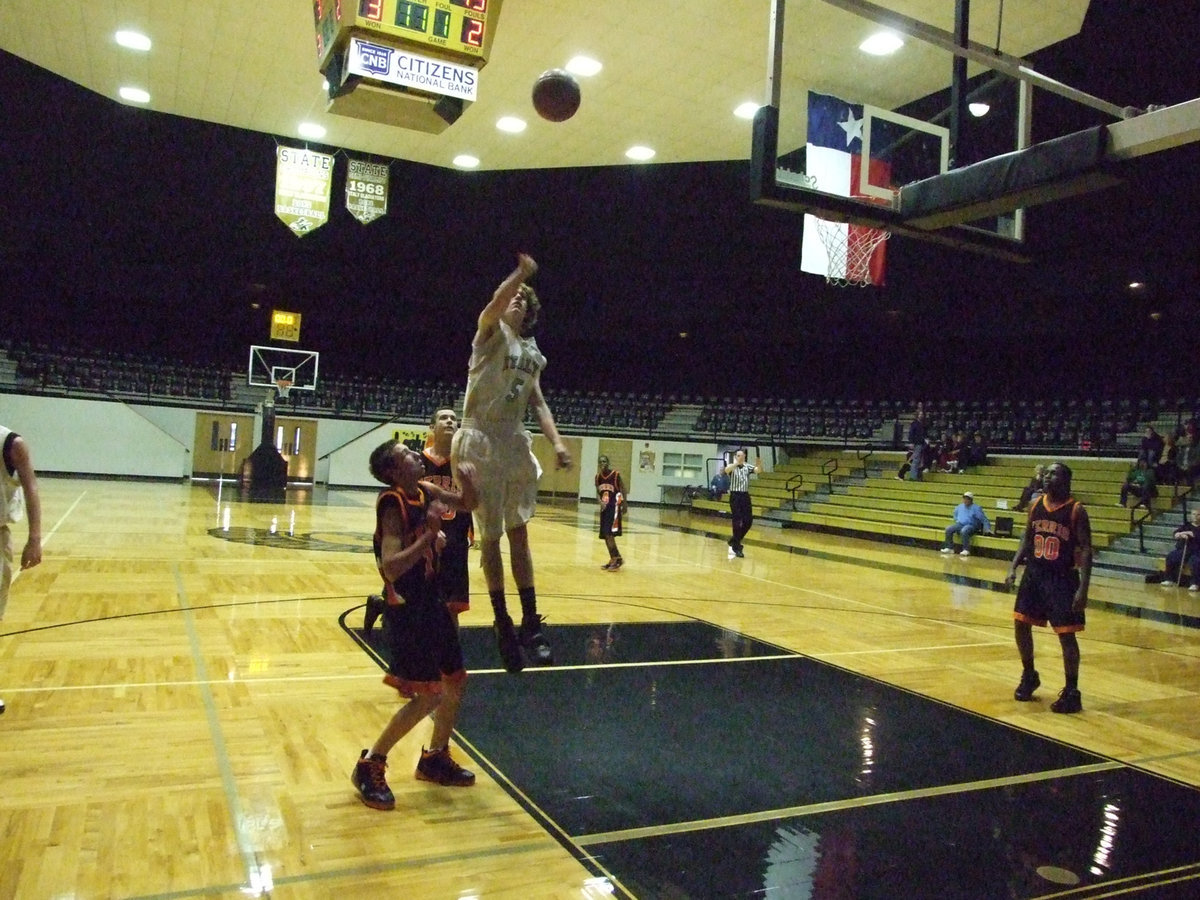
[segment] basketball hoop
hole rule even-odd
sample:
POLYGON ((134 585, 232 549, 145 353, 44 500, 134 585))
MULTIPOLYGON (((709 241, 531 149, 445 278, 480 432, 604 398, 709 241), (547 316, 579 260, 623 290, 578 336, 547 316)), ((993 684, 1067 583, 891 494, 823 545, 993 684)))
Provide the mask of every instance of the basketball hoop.
POLYGON ((871 257, 876 248, 892 236, 889 231, 854 225, 843 226, 814 216, 819 237, 826 251, 828 263, 826 278, 827 283, 839 287, 869 285, 873 283, 870 269, 871 257))
POLYGON ((275 381, 277 394, 279 398, 287 400, 288 396, 293 383, 291 379, 279 379, 275 381))

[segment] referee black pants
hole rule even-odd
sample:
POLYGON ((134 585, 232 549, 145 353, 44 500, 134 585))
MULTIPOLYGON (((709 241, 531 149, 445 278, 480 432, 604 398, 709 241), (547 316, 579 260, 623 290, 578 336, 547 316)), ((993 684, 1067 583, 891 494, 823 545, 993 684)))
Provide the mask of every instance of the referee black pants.
POLYGON ((742 550, 742 540, 750 529, 753 521, 751 498, 749 492, 743 491, 731 491, 729 496, 732 524, 732 535, 731 546, 736 550, 742 550))

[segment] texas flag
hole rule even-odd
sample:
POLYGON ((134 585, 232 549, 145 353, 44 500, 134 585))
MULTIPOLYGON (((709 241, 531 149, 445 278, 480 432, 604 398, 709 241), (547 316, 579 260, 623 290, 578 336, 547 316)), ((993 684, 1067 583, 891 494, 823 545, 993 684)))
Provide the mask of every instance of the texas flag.
MULTIPOLYGON (((808 95, 808 119, 806 153, 806 174, 815 180, 813 187, 819 191, 844 197, 865 196, 859 189, 863 123, 863 106, 852 104, 835 97, 810 91, 808 95)), ((880 242, 866 259, 855 265, 855 249, 872 239, 874 230, 862 226, 823 222, 820 227, 834 233, 835 239, 850 249, 847 254, 835 253, 832 268, 814 216, 806 214, 804 218, 801 267, 802 271, 834 278, 862 281, 868 274, 870 284, 884 284, 886 241, 880 242)), ((890 184, 890 166, 884 160, 872 159, 869 168, 871 185, 882 186, 890 184)))

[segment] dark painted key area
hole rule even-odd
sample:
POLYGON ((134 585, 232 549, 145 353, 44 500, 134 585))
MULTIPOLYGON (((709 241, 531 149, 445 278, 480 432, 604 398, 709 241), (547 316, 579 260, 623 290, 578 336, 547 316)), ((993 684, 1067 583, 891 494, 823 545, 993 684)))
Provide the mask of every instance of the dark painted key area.
MULTIPOLYGON (((471 676, 458 723, 464 747, 590 867, 618 882, 617 894, 643 898, 853 898, 1102 896, 1200 897, 1200 792, 1079 750, 700 622, 666 624, 557 626, 549 632, 558 666, 521 673, 477 672, 471 676)), ((498 667, 490 628, 461 629, 469 669, 498 667)), ((373 649, 386 656, 379 628, 369 636, 373 649)))

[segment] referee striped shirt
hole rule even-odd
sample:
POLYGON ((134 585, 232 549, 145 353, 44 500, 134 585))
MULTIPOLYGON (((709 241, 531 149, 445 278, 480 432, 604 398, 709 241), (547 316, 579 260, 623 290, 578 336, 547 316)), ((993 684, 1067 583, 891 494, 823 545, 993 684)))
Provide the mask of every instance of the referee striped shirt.
POLYGON ((735 466, 730 473, 730 492, 748 492, 750 475, 754 472, 754 467, 748 464, 744 464, 741 466, 735 466))

